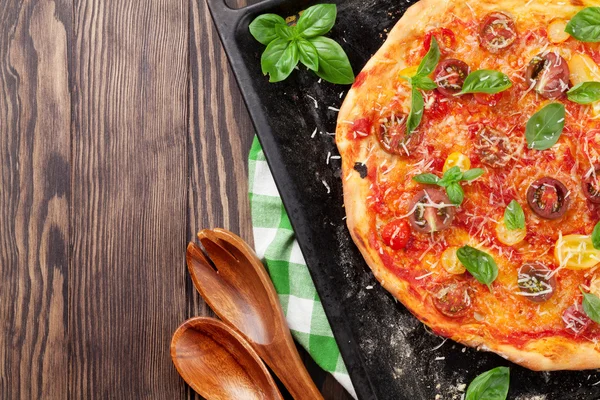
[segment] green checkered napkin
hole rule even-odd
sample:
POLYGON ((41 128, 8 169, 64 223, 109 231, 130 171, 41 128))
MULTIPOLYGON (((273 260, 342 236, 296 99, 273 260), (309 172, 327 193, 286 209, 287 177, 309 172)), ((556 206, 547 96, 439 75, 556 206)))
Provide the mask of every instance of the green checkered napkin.
POLYGON ((255 136, 249 156, 249 196, 251 205, 253 229, 256 252, 266 265, 278 293, 281 304, 293 336, 309 353, 319 366, 330 373, 355 397, 355 393, 347 371, 300 249, 297 242, 288 217, 259 142, 255 136))

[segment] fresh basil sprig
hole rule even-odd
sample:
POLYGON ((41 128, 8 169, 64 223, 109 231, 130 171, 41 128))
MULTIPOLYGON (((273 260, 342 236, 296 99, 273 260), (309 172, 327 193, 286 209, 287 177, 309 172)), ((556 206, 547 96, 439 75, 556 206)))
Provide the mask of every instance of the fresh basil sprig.
POLYGON ((512 83, 507 75, 501 72, 493 70, 478 70, 469 74, 465 80, 461 91, 457 96, 470 93, 478 93, 495 94, 506 90, 512 87, 512 83))
POLYGON ((472 381, 467 390, 465 400, 506 400, 508 393, 510 381, 510 370, 506 367, 498 367, 478 375, 473 381, 472 381))
POLYGON ((568 99, 579 104, 587 105, 595 102, 600 100, 600 82, 584 82, 575 86, 567 92, 568 99))
POLYGON ((600 298, 594 294, 584 292, 582 288, 581 290, 583 294, 583 300, 582 304, 585 314, 596 323, 600 323, 600 298))
POLYGON ((310 7, 304 11, 295 26, 288 26, 283 18, 275 14, 266 14, 258 16, 250 25, 250 32, 256 40, 267 46, 261 58, 262 73, 270 76, 270 82, 279 82, 285 80, 292 72, 299 62, 317 74, 320 78, 335 84, 350 84, 354 82, 354 74, 346 53, 338 43, 321 35, 328 33, 335 23, 338 8, 333 4, 321 4, 310 7))
POLYGON ((508 230, 516 230, 525 228, 525 218, 523 210, 519 203, 515 200, 512 200, 508 205, 505 210, 504 215, 504 224, 508 230))
POLYGON ((467 269, 467 271, 481 283, 487 285, 491 292, 491 284, 494 282, 498 275, 498 268, 492 256, 482 251, 467 245, 457 250, 457 256, 462 265, 467 269))
POLYGON ((565 31, 578 40, 584 42, 600 42, 600 7, 587 7, 582 10, 573 17, 566 26, 565 31))
POLYGON ((539 150, 547 150, 556 144, 562 133, 565 125, 565 106, 560 103, 550 103, 532 116, 527 123, 526 128, 525 136, 528 144, 528 148, 539 150))
POLYGON ((592 233, 591 238, 593 246, 595 249, 600 250, 600 222, 598 222, 595 226, 592 233))
POLYGON ((446 192, 451 203, 455 205, 461 205, 464 199, 464 192, 460 184, 463 181, 472 181, 483 175, 485 171, 483 169, 477 168, 469 170, 463 173, 458 166, 454 166, 446 171, 442 178, 430 173, 416 175, 413 179, 414 180, 419 183, 437 185, 446 189, 446 192))
POLYGON ((437 86, 435 83, 428 75, 434 71, 439 61, 440 55, 439 46, 435 37, 432 37, 431 45, 429 50, 425 56, 421 61, 415 75, 411 77, 401 77, 408 80, 411 86, 411 109, 407 121, 407 134, 410 135, 417 129, 421 122, 424 110, 424 100, 422 94, 418 89, 425 90, 434 90, 437 86))

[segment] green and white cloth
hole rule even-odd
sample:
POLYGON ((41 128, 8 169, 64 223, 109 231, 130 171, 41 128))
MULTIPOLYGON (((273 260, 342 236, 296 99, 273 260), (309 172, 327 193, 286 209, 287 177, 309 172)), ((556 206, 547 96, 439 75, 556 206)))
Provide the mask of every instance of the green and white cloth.
POLYGON ((262 149, 255 136, 249 156, 249 190, 255 247, 256 252, 266 266, 279 296, 280 301, 293 337, 304 347, 319 366, 328 372, 356 398, 352 384, 307 267, 269 168, 262 149))

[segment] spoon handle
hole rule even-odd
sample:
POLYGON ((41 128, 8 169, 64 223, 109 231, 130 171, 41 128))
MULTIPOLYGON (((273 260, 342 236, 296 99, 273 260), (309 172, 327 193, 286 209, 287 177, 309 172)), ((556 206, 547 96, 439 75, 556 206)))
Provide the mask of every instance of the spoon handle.
POLYGON ((267 354, 263 358, 281 380, 295 400, 322 400, 323 398, 308 372, 298 352, 282 314, 281 317, 282 320, 280 325, 282 328, 276 338, 276 342, 272 344, 269 349, 265 348, 267 354))

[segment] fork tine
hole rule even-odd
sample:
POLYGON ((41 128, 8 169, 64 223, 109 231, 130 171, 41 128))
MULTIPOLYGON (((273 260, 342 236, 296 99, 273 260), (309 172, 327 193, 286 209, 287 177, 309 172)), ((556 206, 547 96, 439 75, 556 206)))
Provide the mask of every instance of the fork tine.
POLYGON ((204 254, 201 248, 194 243, 190 242, 188 245, 186 253, 186 260, 189 272, 195 287, 205 299, 206 299, 210 290, 204 290, 223 285, 217 273, 204 254))
POLYGON ((231 255, 231 253, 221 245, 221 241, 217 238, 211 230, 206 229, 199 232, 197 236, 205 250, 208 257, 216 267, 219 274, 226 280, 230 282, 235 281, 235 270, 239 263, 237 259, 231 255))

